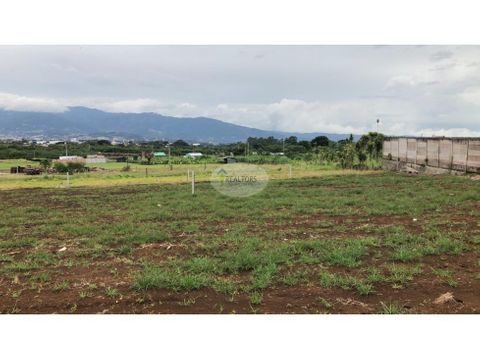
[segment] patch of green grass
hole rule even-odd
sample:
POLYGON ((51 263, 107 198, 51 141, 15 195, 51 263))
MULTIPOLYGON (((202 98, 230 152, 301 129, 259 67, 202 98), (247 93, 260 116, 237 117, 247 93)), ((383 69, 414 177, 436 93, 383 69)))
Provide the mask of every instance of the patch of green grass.
POLYGON ((374 293, 374 286, 370 283, 355 277, 351 276, 345 276, 333 273, 327 271, 323 271, 319 273, 320 281, 320 286, 327 288, 337 287, 346 290, 356 290, 359 295, 365 296, 374 293))
POLYGON ((64 281, 59 282, 55 284, 54 283, 53 290, 57 292, 58 292, 66 290, 70 288, 70 283, 66 280, 62 280, 64 281))
POLYGON ((374 293, 374 288, 372 284, 359 281, 358 280, 355 284, 355 288, 359 295, 365 296, 374 293))
POLYGON ((391 256, 392 260, 396 261, 407 262, 415 261, 422 257, 423 255, 421 251, 421 250, 416 247, 402 245, 396 248, 395 248, 391 256))
POLYGON ((120 246, 118 250, 118 254, 121 255, 125 255, 123 256, 130 255, 133 251, 133 247, 130 245, 126 244, 121 246, 120 246))
POLYGON ((333 265, 349 267, 356 267, 360 265, 362 259, 368 252, 368 246, 364 242, 359 240, 357 241, 353 240, 346 244, 336 244, 330 248, 328 252, 324 255, 324 259, 328 264, 333 265))
POLYGON ((105 294, 109 297, 114 298, 119 296, 120 294, 119 290, 116 288, 111 287, 107 287, 105 290, 105 294))
POLYGON ((38 251, 40 252, 35 252, 31 253, 28 255, 28 259, 33 262, 40 265, 49 265, 55 263, 55 256, 54 254, 42 251, 38 251))
POLYGON ((294 248, 296 253, 300 256, 300 262, 306 264, 325 263, 333 266, 358 267, 361 263, 362 258, 367 255, 370 247, 377 245, 377 240, 373 238, 367 237, 368 238, 344 239, 336 241, 314 240, 297 241, 294 248))
POLYGON ((80 291, 79 294, 80 299, 84 299, 92 297, 94 295, 91 292, 87 291, 80 291))
POLYGON ((136 277, 135 276, 134 287, 138 290, 147 290, 157 288, 162 288, 171 289, 177 291, 186 291, 200 289, 211 285, 212 281, 210 277, 200 274, 193 274, 183 273, 177 270, 168 270, 152 265, 146 265, 142 271, 138 273, 136 277))
POLYGON ((385 279, 380 269, 379 269, 375 267, 371 267, 367 269, 367 273, 366 280, 368 283, 375 283, 380 282, 385 280, 385 279))
POLYGON ((182 265, 186 270, 190 271, 195 274, 202 273, 214 273, 219 271, 219 266, 216 260, 208 257, 195 257, 185 261, 182 265))
POLYGON ((251 282, 250 289, 255 290, 264 289, 270 286, 273 282, 274 277, 277 272, 277 268, 274 263, 270 263, 270 264, 258 267, 252 273, 251 278, 251 282))
POLYGON ((432 269, 432 273, 440 277, 447 278, 451 277, 453 274, 451 270, 447 269, 432 269))
POLYGON ((395 303, 387 303, 381 302, 380 305, 381 305, 380 314, 389 314, 387 315, 401 314, 405 313, 404 309, 399 305, 395 303))
POLYGON ((240 290, 240 287, 238 283, 232 280, 224 279, 216 279, 213 283, 213 289, 218 292, 221 293, 232 295, 236 293, 240 290))
POLYGON ((410 266, 394 264, 388 267, 388 275, 386 279, 388 282, 392 283, 394 287, 401 287, 405 286, 408 282, 412 281, 416 275, 419 275, 422 271, 421 267, 417 265, 413 267, 410 266))
POLYGON ((47 272, 40 272, 32 277, 32 281, 35 283, 47 283, 50 279, 50 274, 47 272))
POLYGON ((181 306, 190 306, 195 304, 196 302, 196 298, 185 298, 181 301, 177 303, 181 306))
POLYGON ((12 249, 26 247, 32 247, 34 246, 36 241, 34 238, 28 237, 22 237, 24 238, 9 240, 0 240, 0 249, 12 249))
POLYGON ((453 273, 451 270, 445 269, 432 269, 432 273, 443 279, 444 282, 448 285, 454 288, 458 287, 458 283, 453 277, 453 273))
POLYGON ((460 241, 448 238, 448 237, 443 236, 439 236, 434 242, 433 246, 434 250, 437 254, 441 254, 458 255, 462 253, 464 249, 464 246, 460 241))
POLYGON ((261 304, 263 300, 263 296, 261 293, 257 292, 252 292, 249 297, 251 306, 252 305, 259 305, 261 304))
POLYGON ((4 254, 0 254, 0 263, 4 262, 5 263, 14 261, 14 258, 12 256, 4 254))
POLYGON ((37 268, 37 265, 34 264, 30 262, 23 261, 20 261, 16 262, 12 262, 8 264, 4 267, 5 270, 9 272, 28 272, 37 268))
POLYGON ((480 245, 480 235, 476 235, 471 237, 470 236, 469 240, 472 244, 479 245, 480 245))
POLYGON ((323 271, 319 274, 320 282, 321 286, 326 288, 337 287, 341 288, 345 290, 348 290, 355 286, 357 281, 355 278, 351 277, 344 276, 329 272, 323 271))
POLYGON ((307 273, 307 272, 303 270, 304 271, 292 271, 286 274, 281 278, 281 282, 286 285, 290 286, 294 286, 298 285, 301 281, 307 279, 308 274, 307 273))
POLYGON ((317 299, 320 304, 326 308, 329 309, 333 308, 333 304, 331 303, 326 299, 322 297, 318 297, 317 299))

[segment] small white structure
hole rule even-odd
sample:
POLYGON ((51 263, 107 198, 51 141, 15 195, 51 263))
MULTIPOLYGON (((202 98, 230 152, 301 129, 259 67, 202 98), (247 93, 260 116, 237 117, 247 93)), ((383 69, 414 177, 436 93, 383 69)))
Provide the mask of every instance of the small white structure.
POLYGON ((57 162, 61 162, 68 163, 72 162, 77 163, 85 163, 85 159, 83 157, 79 156, 60 156, 57 162))
POLYGON ((183 157, 188 158, 199 158, 203 156, 203 154, 199 152, 192 152, 188 153, 183 157))
POLYGON ((87 164, 98 163, 106 163, 107 161, 106 157, 102 155, 87 155, 86 162, 87 164))

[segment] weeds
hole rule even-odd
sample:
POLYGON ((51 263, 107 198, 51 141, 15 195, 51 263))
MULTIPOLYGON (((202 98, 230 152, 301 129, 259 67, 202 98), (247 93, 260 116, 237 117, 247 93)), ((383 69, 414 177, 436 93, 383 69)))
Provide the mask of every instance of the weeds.
POLYGON ((391 315, 396 314, 402 314, 405 312, 403 308, 399 305, 395 303, 388 303, 380 302, 381 308, 380 313, 383 314, 387 314, 391 315))

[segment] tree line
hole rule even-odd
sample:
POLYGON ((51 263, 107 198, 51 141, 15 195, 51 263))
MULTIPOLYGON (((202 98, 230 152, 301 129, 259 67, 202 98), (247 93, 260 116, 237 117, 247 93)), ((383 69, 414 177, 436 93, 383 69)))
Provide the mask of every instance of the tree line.
POLYGON ((256 162, 284 162, 290 159, 323 162, 337 163, 346 168, 363 165, 367 162, 378 160, 381 154, 384 136, 379 133, 371 132, 360 137, 359 141, 354 141, 353 135, 343 140, 333 141, 325 136, 319 136, 309 141, 299 140, 294 136, 283 139, 278 139, 273 137, 261 138, 251 137, 245 142, 240 142, 229 144, 197 144, 193 145, 181 139, 170 143, 166 141, 153 141, 136 143, 130 142, 119 144, 113 144, 107 140, 90 140, 80 143, 71 142, 51 144, 47 146, 28 141, 6 141, 0 142, 0 159, 28 159, 47 160, 55 159, 68 153, 70 155, 84 156, 92 154, 102 154, 106 156, 120 156, 139 157, 143 154, 151 160, 153 152, 162 151, 174 157, 182 156, 189 152, 200 152, 208 157, 235 156, 245 161, 256 162))

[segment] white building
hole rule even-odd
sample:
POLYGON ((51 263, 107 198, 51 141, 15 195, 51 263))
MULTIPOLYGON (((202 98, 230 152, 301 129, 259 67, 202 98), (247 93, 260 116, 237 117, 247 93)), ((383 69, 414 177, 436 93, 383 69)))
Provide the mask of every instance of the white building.
POLYGON ((203 154, 199 152, 192 152, 188 153, 183 157, 188 158, 199 158, 203 156, 203 154))
POLYGON ((107 162, 107 158, 105 156, 101 155, 87 155, 86 162, 87 164, 98 163, 105 163, 107 162))
POLYGON ((54 160, 54 162, 69 163, 85 163, 85 158, 84 158, 80 156, 60 156, 58 160, 54 160))

